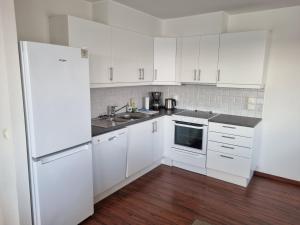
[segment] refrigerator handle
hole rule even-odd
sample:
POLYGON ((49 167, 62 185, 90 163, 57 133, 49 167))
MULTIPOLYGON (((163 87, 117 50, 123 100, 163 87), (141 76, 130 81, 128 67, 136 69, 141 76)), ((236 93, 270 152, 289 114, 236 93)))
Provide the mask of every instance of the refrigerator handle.
POLYGON ((43 158, 37 160, 38 162, 39 160, 41 164, 45 164, 61 159, 72 155, 82 151, 90 149, 89 148, 89 144, 85 144, 87 145, 80 146, 75 148, 71 150, 67 150, 61 153, 58 153, 53 155, 47 156, 43 158))

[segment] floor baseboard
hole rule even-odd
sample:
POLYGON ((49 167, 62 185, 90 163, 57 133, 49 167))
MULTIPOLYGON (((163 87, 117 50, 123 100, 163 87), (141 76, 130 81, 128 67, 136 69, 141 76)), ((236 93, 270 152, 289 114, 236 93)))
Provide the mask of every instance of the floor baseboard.
POLYGON ((273 180, 279 181, 279 182, 292 184, 300 187, 300 181, 293 180, 286 178, 284 178, 282 177, 269 174, 257 171, 255 171, 254 174, 256 176, 266 178, 273 180))

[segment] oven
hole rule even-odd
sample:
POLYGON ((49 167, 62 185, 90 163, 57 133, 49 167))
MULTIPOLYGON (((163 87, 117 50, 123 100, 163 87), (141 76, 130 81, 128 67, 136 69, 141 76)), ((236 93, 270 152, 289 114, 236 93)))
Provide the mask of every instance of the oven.
POLYGON ((205 155, 207 150, 207 140, 208 128, 207 124, 203 123, 187 121, 177 120, 173 120, 173 133, 174 135, 172 148, 174 148, 174 150, 180 150, 178 151, 194 154, 200 154, 205 155))

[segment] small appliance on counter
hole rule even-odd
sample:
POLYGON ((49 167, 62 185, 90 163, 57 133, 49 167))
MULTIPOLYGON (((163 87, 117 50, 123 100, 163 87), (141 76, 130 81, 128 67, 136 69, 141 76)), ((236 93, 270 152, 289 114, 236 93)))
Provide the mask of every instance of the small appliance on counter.
POLYGON ((160 92, 150 92, 151 98, 151 107, 149 107, 153 110, 159 110, 162 106, 161 101, 162 103, 161 99, 162 93, 160 92))
POLYGON ((150 99, 147 95, 147 97, 143 97, 143 109, 145 110, 149 110, 150 108, 150 99))
POLYGON ((165 101, 165 109, 167 110, 171 110, 175 109, 176 105, 176 100, 172 98, 166 98, 165 101))

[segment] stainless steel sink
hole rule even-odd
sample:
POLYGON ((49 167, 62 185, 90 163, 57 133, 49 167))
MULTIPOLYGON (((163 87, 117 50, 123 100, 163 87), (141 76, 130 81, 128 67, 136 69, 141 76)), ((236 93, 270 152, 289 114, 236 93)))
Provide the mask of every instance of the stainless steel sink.
POLYGON ((123 113, 117 114, 113 117, 107 118, 109 117, 102 118, 98 118, 92 119, 92 125, 95 126, 104 128, 108 128, 125 124, 131 122, 129 121, 133 121, 146 118, 147 117, 149 117, 149 115, 143 113, 137 112, 135 113, 123 113))
POLYGON ((114 117, 119 118, 132 120, 138 119, 142 119, 148 117, 148 115, 143 113, 137 112, 135 113, 124 113, 118 114, 114 117))

